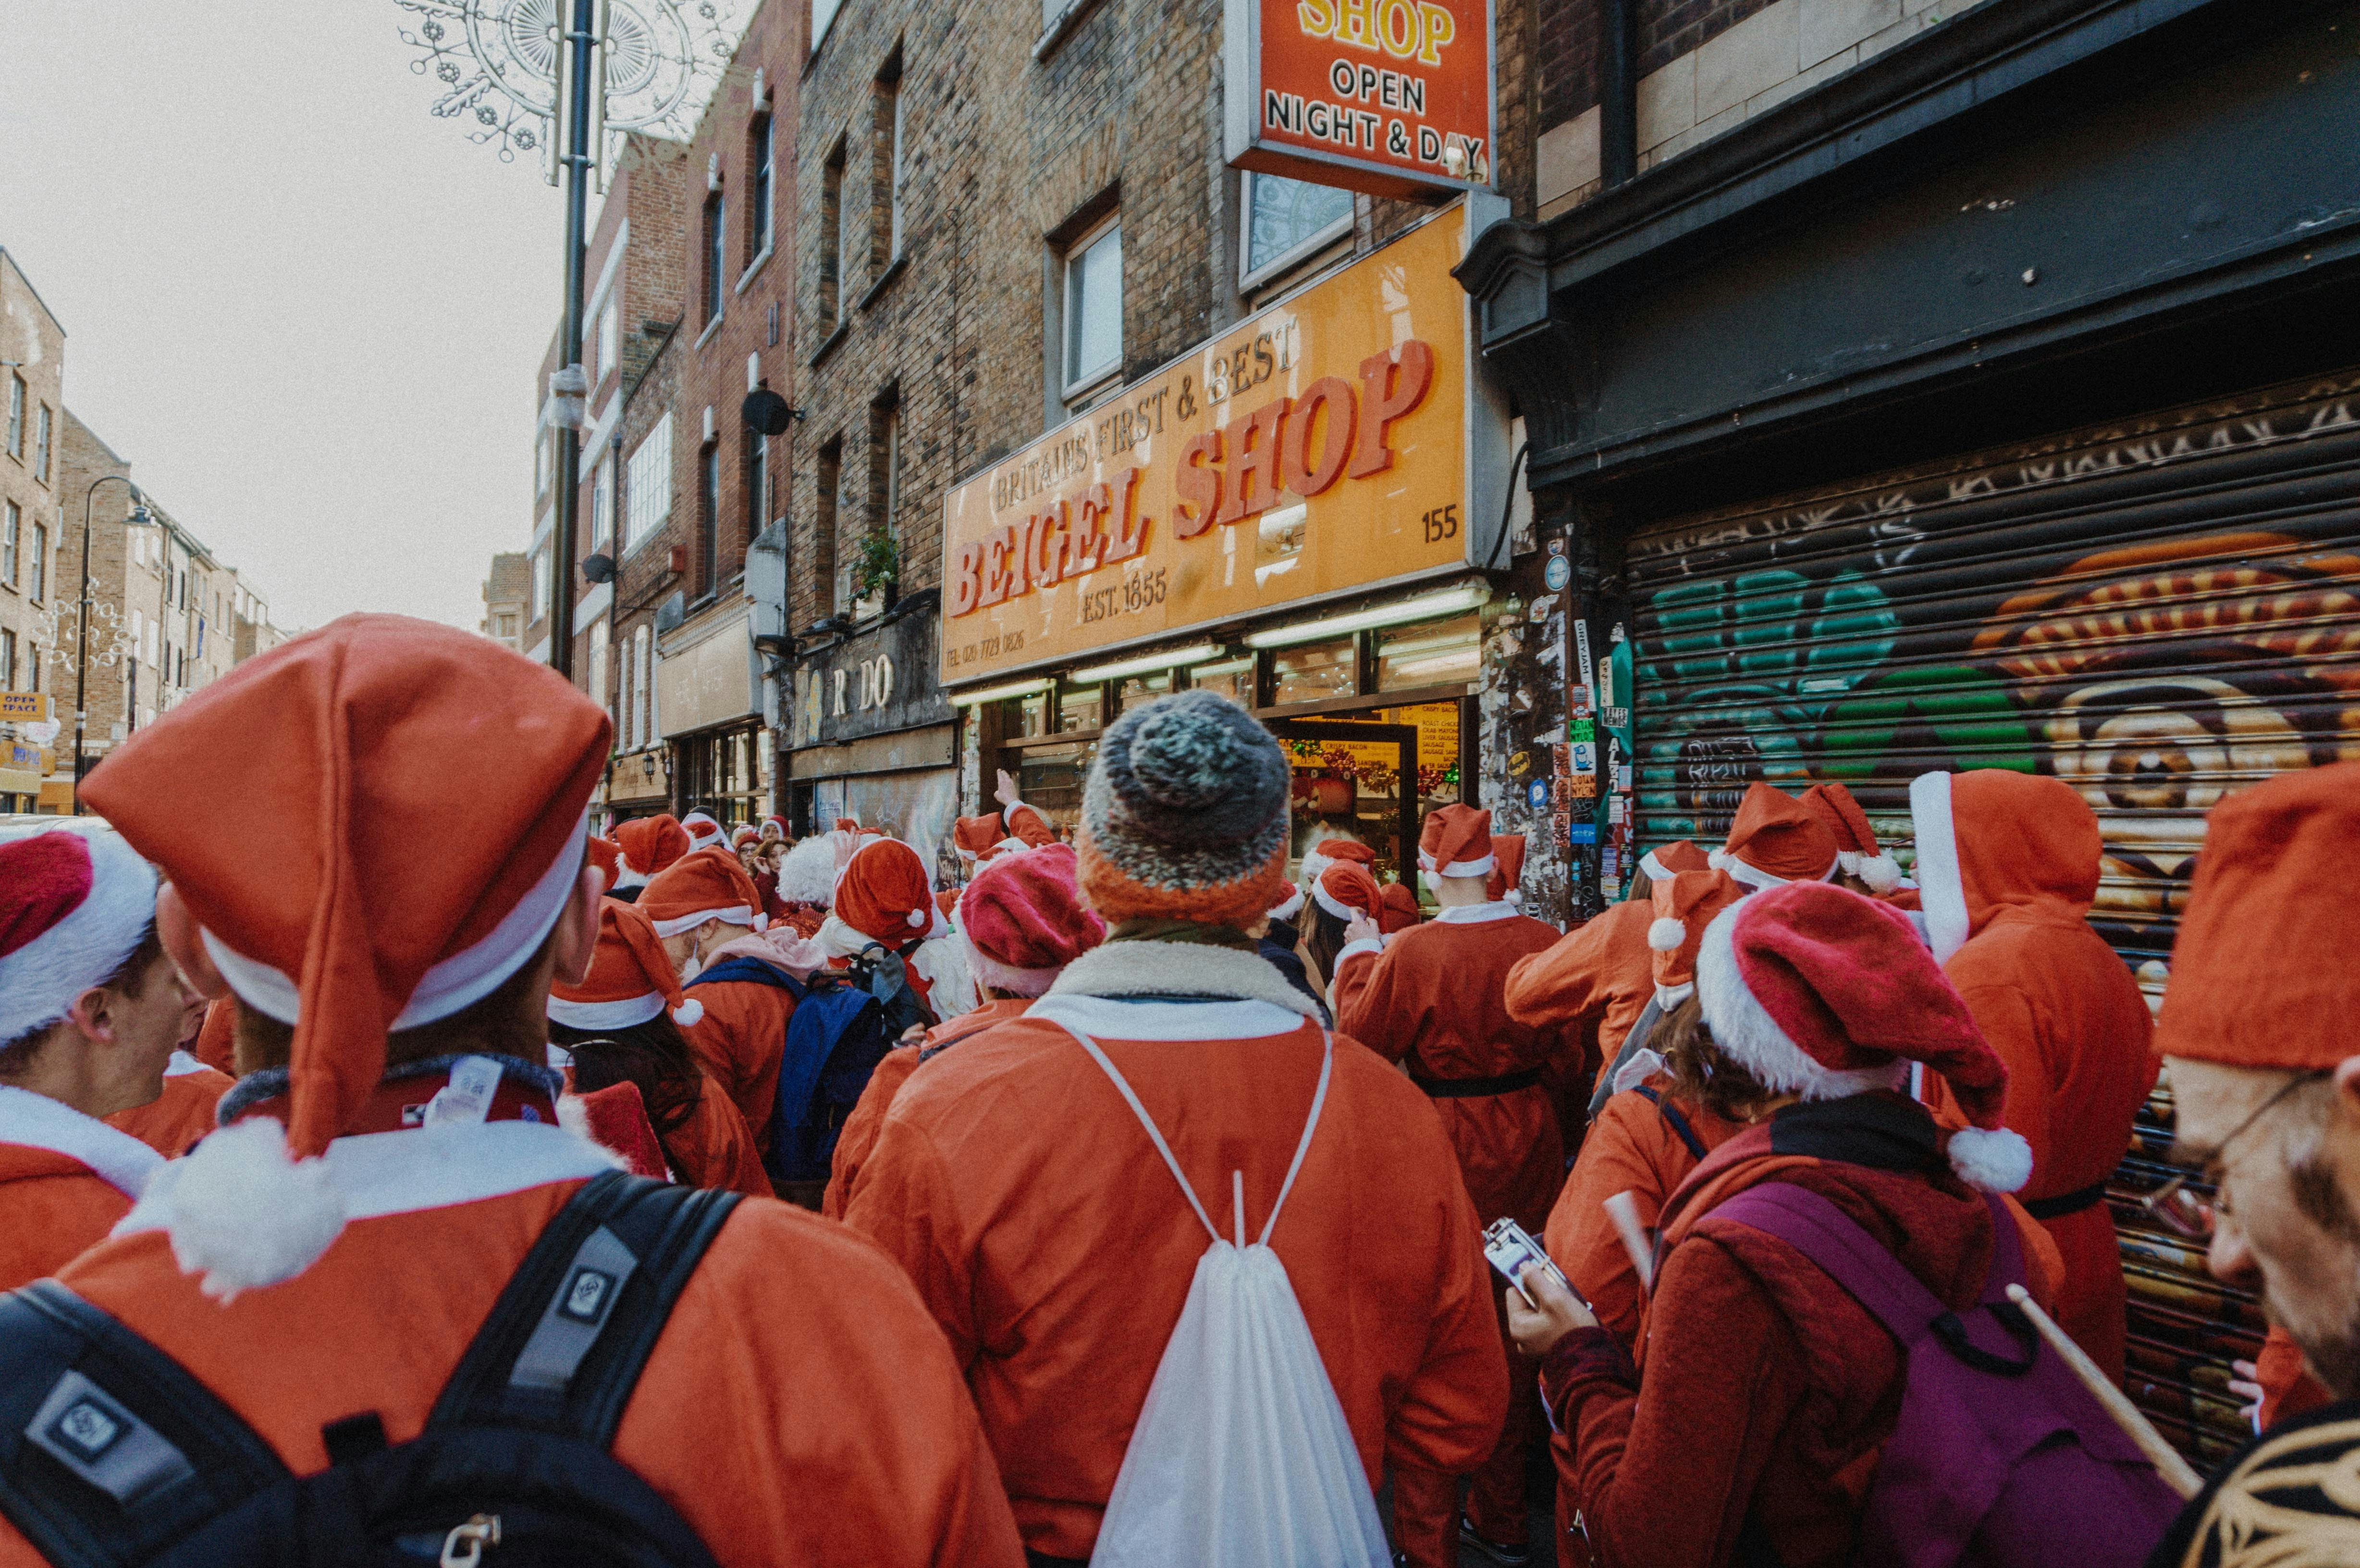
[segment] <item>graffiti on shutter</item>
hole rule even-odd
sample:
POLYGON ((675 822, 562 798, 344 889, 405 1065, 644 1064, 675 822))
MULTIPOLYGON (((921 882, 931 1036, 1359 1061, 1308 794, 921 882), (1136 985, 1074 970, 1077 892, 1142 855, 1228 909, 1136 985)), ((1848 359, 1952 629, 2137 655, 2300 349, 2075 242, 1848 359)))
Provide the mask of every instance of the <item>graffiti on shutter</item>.
MULTIPOLYGON (((2285 770, 2360 757, 2360 372, 1649 528, 1629 540, 1626 560, 1637 659, 1638 842, 1720 841, 1747 785, 1759 779, 1795 792, 1819 779, 1847 784, 1906 867, 1910 863, 1907 784, 1925 770, 1996 768, 2050 774, 2076 786, 2098 814, 2105 846, 2093 922, 2158 1004, 2208 809, 2228 793, 2285 770)), ((2176 1439, 2205 1458, 2223 1454, 2245 1431, 2224 1388, 2228 1357, 2251 1356, 2262 1326, 2257 1303, 2206 1276, 2201 1248, 2134 1223, 2136 1194, 2169 1176, 2169 1092, 2162 1085, 2140 1120, 2140 1146, 2109 1188, 2129 1274, 2134 1389, 2176 1439)))

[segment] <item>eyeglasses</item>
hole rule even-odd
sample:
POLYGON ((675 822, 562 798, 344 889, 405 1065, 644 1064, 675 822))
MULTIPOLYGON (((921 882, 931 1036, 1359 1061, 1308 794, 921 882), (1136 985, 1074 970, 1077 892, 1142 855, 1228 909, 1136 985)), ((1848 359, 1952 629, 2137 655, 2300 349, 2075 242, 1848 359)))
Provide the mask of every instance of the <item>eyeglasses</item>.
MULTIPOLYGON (((2209 1242, 2214 1233, 2216 1217, 2232 1212, 2224 1183, 2216 1182, 2214 1197, 2209 1205, 2189 1189, 2190 1175, 2178 1176, 2139 1200, 2142 1212, 2166 1228, 2188 1239, 2209 1242)), ((2320 1069, 2302 1073, 2280 1086, 2218 1142, 2211 1162, 2213 1168, 2225 1171, 2225 1157, 2231 1143, 2254 1127, 2261 1117, 2306 1084, 2330 1077, 2331 1070, 2320 1069)))

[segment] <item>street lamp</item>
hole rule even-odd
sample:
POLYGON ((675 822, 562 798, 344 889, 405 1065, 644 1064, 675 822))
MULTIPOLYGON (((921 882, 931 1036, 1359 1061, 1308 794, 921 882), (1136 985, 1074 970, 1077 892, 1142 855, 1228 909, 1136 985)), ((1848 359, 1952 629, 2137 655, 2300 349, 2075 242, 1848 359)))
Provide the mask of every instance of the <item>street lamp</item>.
MULTIPOLYGON (((567 202, 563 356, 549 392, 561 409, 571 400, 565 389, 591 390, 582 369, 587 190, 594 183, 603 191, 606 154, 622 134, 633 132, 683 143, 692 139, 706 103, 734 53, 738 30, 736 0, 395 0, 420 20, 401 33, 404 42, 421 51, 411 70, 434 78, 444 89, 431 110, 436 116, 473 121, 470 138, 512 162, 518 152, 541 153, 548 183, 564 181, 567 202)), ((580 401, 574 400, 559 424, 558 497, 550 664, 571 677, 580 469, 580 401)))
POLYGON ((134 506, 126 520, 142 527, 152 520, 145 498, 126 475, 104 474, 92 482, 85 494, 85 518, 80 553, 80 588, 77 621, 78 646, 76 677, 74 798, 73 815, 83 814, 82 789, 87 768, 86 725, 87 718, 85 689, 89 650, 89 627, 93 575, 90 569, 93 499, 96 489, 111 480, 124 483, 134 506))

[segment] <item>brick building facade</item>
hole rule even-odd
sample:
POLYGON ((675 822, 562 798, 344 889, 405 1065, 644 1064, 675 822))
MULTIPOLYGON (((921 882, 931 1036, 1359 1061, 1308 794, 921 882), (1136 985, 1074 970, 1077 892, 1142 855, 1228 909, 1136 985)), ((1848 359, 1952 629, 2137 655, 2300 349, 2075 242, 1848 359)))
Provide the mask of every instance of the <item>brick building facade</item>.
MULTIPOLYGON (((57 642, 59 580, 58 539, 64 512, 65 483, 57 450, 60 431, 65 333, 9 252, 0 248, 0 691, 56 694, 47 653, 57 642)), ((0 811, 28 808, 41 789, 38 747, 18 756, 14 727, 0 746, 0 811)), ((71 693, 67 694, 59 714, 71 734, 71 693)))

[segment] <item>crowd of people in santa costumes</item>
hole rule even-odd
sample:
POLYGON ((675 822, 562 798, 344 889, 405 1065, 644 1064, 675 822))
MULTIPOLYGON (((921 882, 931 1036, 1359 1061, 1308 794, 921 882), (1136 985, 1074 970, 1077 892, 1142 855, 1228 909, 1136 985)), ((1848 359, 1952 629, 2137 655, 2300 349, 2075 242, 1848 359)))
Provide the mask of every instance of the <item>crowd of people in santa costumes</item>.
MULTIPOLYGON (((1749 786, 1721 842, 1655 845, 1631 898, 1566 933, 1521 907, 1524 842, 1469 804, 1427 814, 1414 883, 1384 881, 1371 844, 1316 835, 1290 882, 1290 762, 1244 708, 1194 691, 1129 708, 1104 732, 1066 833, 1000 777, 997 811, 956 821, 944 860, 848 818, 805 836, 696 811, 587 832, 609 721, 563 681, 489 642, 397 617, 355 616, 250 661, 125 745, 86 780, 93 816, 0 833, 0 1564, 91 1559, 91 1541, 244 1543, 301 1519, 316 1545, 347 1486, 426 1487, 497 1431, 519 1445, 497 1484, 569 1485, 568 1507, 511 1512, 509 1530, 641 1530, 727 1563, 1129 1563, 1526 1562, 1527 1471, 1555 1470, 1556 1555, 1568 1568, 1874 1562, 2234 1564, 2360 1559, 2360 1086, 2336 1024, 2358 996, 2337 961, 2355 920, 2317 871, 2360 848, 2360 764, 2321 768, 2243 790, 2213 811, 2159 1021, 2091 924, 2102 846, 2091 806, 2060 781, 1995 770, 1924 776, 1910 790, 1910 877, 1843 785, 1749 786), (2273 1334, 2247 1380, 2268 1429, 2166 1528, 2179 1500, 2006 1301, 2013 1282, 2114 1383, 2125 1370, 2125 1280, 2103 1191, 2158 1072, 2169 1061, 2181 1146, 2215 1198, 2165 1206, 2209 1236, 2214 1271, 2267 1301, 2273 1334), (1977 1424, 1930 1415, 1927 1356, 1972 1368, 1983 1412, 2051 1434, 2020 1454, 1977 1424), (456 736, 493 782, 455 816, 425 787, 456 736), (1553 1264, 1499 1278, 1483 1254, 1488 1226, 1531 1232, 1553 1264), (2019 1482, 1983 1524, 1956 1499, 2013 1465, 2019 1482), (213 1476, 200 1494, 134 1476, 213 1476)), ((497 1522, 460 1513, 439 1545, 497 1561, 497 1522)))

